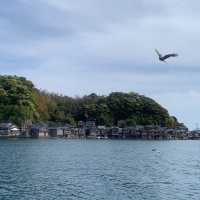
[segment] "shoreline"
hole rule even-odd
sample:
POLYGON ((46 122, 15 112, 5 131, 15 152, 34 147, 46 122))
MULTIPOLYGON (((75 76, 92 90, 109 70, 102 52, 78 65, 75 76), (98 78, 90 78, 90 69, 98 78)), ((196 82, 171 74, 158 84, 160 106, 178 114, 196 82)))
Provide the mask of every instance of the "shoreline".
POLYGON ((42 139, 43 140, 54 139, 71 140, 101 140, 99 141, 106 140, 110 141, 112 140, 117 141, 115 140, 120 140, 124 141, 128 140, 135 141, 178 141, 176 140, 182 141, 191 140, 189 141, 196 140, 200 140, 200 138, 183 138, 167 139, 158 139, 136 138, 103 138, 87 137, 89 138, 84 137, 80 138, 76 137, 72 138, 62 137, 52 137, 48 136, 44 137, 30 137, 12 136, 0 136, 0 140, 14 139, 23 140, 33 139, 34 140, 38 140, 42 139))

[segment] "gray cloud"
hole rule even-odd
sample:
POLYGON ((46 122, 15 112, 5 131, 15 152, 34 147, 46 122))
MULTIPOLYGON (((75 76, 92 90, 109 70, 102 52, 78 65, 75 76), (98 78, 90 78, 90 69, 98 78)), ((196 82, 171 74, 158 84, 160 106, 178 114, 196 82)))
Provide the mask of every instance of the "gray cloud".
POLYGON ((0 66, 2 73, 23 75, 34 81, 37 87, 69 95, 82 95, 86 93, 95 92, 101 94, 106 94, 112 91, 135 91, 155 98, 192 127, 192 120, 197 118, 198 114, 193 108, 198 107, 198 101, 193 101, 191 110, 179 105, 180 100, 185 106, 190 102, 186 97, 199 99, 199 87, 200 81, 198 75, 200 71, 200 59, 199 55, 200 41, 199 37, 200 29, 198 25, 200 17, 200 3, 196 0, 192 2, 185 0, 127 0, 121 1, 115 0, 86 0, 82 1, 62 0, 8 0, 0 3, 0 53, 1 57, 0 66), (157 47, 162 53, 177 52, 181 55, 176 59, 169 60, 168 64, 163 64, 158 61, 154 51, 157 47), (185 118, 186 113, 190 118, 185 118))

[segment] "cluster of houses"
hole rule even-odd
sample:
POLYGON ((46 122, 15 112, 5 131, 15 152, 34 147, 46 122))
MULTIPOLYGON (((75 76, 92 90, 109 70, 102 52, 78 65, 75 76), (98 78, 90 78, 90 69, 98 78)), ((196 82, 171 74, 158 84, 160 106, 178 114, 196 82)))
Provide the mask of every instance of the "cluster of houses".
POLYGON ((148 126, 142 126, 126 127, 124 128, 114 127, 96 126, 95 121, 90 121, 84 122, 80 121, 77 127, 73 127, 69 125, 62 126, 50 127, 46 125, 41 125, 36 124, 25 130, 21 130, 11 123, 0 123, 0 138, 14 137, 29 138, 51 138, 60 137, 72 139, 86 138, 101 139, 135 139, 156 140, 185 139, 200 139, 200 131, 196 130, 194 131, 190 131, 186 128, 182 127, 178 127, 171 129, 164 127, 150 125, 148 126))

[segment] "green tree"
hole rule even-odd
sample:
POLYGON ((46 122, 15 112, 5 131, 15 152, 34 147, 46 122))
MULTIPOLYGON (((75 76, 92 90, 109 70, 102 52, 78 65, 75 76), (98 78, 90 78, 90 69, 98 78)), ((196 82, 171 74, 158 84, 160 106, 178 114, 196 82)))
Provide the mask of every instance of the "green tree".
POLYGON ((34 103, 33 92, 34 87, 31 82, 22 77, 12 76, 0 76, 0 109, 1 107, 0 114, 0 120, 3 121, 11 121, 21 126, 34 119, 34 115, 36 111, 35 102, 34 103))

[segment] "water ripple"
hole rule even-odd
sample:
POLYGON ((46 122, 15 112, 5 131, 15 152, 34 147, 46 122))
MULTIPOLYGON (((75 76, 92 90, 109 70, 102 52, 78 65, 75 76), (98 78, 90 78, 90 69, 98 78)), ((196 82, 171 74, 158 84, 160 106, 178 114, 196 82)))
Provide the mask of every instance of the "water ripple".
POLYGON ((133 200, 169 200, 186 200, 190 199, 195 200, 199 200, 200 194, 199 186, 200 184, 200 160, 199 156, 200 148, 200 142, 194 141, 112 141, 80 140, 0 140, 0 199, 5 200, 19 199, 48 200, 62 199, 73 200, 104 200, 133 200), (157 152, 150 151, 154 148, 157 149, 157 152))

